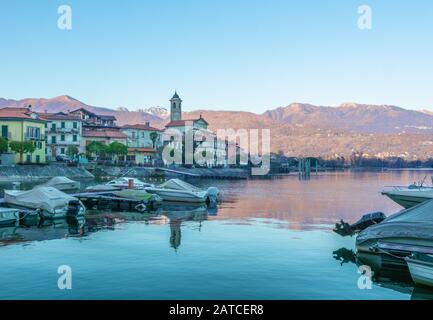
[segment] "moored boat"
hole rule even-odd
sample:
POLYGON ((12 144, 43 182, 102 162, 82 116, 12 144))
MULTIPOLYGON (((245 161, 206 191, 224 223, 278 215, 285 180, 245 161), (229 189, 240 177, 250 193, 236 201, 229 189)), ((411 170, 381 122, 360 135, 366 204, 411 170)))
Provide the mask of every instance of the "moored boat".
POLYGON ((18 209, 8 208, 0 208, 0 226, 6 226, 15 225, 19 222, 20 216, 20 212, 18 209))
POLYGON ((419 204, 433 199, 433 187, 394 187, 394 189, 382 191, 382 195, 386 196, 398 204, 407 209, 415 206, 419 204))
POLYGON ((389 217, 383 221, 366 229, 359 234, 356 239, 356 245, 359 252, 363 252, 384 254, 389 253, 403 257, 407 256, 413 253, 420 253, 433 254, 433 199, 432 200, 402 211, 389 217))
POLYGON ((58 176, 53 178, 47 182, 36 187, 53 187, 61 191, 69 191, 78 190, 80 187, 80 183, 63 176, 58 176))
POLYGON ((433 287, 433 255, 427 254, 421 254, 413 254, 405 258, 412 278, 415 283, 418 284, 433 287))
POLYGON ((203 190, 186 182, 179 179, 171 179, 162 184, 158 186, 150 187, 144 189, 150 193, 159 195, 164 201, 181 202, 201 203, 210 202, 215 202, 218 200, 219 192, 217 188, 213 187, 208 188, 207 190, 203 190))
POLYGON ((115 187, 121 189, 131 189, 141 190, 146 188, 147 187, 151 187, 154 185, 147 183, 146 183, 136 178, 126 177, 122 177, 110 181, 105 184, 106 185, 111 187, 115 187))
POLYGON ((10 190, 5 190, 4 202, 8 205, 20 209, 33 210, 38 211, 43 218, 50 219, 64 218, 68 215, 84 215, 85 209, 81 202, 76 198, 52 187, 38 187, 28 191, 10 190))

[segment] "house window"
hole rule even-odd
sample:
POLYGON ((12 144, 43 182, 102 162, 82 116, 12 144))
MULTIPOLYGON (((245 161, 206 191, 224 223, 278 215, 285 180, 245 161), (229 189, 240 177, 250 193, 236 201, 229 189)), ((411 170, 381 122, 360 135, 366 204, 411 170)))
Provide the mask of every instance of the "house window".
POLYGON ((39 139, 40 137, 40 128, 32 127, 27 127, 26 133, 26 137, 28 138, 39 139))
POLYGON ((142 132, 142 138, 145 138, 145 132, 142 132))
POLYGON ((65 154, 65 148, 61 148, 61 154, 65 154))
POLYGON ((136 137, 136 133, 134 132, 132 132, 132 138, 134 139, 136 137))
POLYGON ((56 136, 52 136, 51 138, 51 142, 52 144, 56 144, 56 136))
POLYGON ((8 126, 6 125, 2 125, 2 137, 5 139, 9 139, 9 135, 8 126))
POLYGON ((78 128, 78 123, 77 122, 73 122, 73 128, 76 129, 78 128))
POLYGON ((52 123, 51 128, 52 131, 55 131, 56 129, 56 123, 52 123))
POLYGON ((65 141, 65 135, 61 135, 61 141, 65 141))
POLYGON ((36 155, 36 163, 40 163, 40 155, 36 155))
POLYGON ((77 142, 77 135, 73 135, 73 142, 77 142))
POLYGON ((65 122, 61 122, 61 128, 65 128, 65 122))
POLYGON ((32 161, 32 157, 31 154, 27 154, 26 158, 26 162, 30 163, 32 161))

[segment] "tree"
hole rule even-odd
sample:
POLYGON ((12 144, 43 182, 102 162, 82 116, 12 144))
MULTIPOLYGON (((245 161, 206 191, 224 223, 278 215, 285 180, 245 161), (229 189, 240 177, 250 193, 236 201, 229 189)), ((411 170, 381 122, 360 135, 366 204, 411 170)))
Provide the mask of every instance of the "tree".
POLYGON ((86 151, 89 156, 93 155, 94 154, 98 157, 107 153, 107 151, 108 147, 104 144, 102 142, 96 141, 92 141, 91 143, 86 146, 86 151))
POLYGON ((20 163, 23 163, 23 154, 26 153, 33 153, 35 150, 35 146, 33 142, 29 141, 13 141, 10 143, 10 147, 12 151, 19 154, 20 156, 20 163))
POLYGON ((67 148, 66 154, 71 157, 74 157, 79 154, 79 150, 77 146, 71 145, 67 148))
POLYGON ((156 140, 158 139, 158 133, 156 132, 151 132, 150 134, 150 138, 152 141, 153 145, 153 149, 155 149, 156 140))
POLYGON ((128 150, 127 146, 119 142, 115 141, 108 146, 107 153, 113 155, 117 156, 126 155, 128 154, 128 150))
POLYGON ((2 137, 0 137, 0 154, 2 154, 8 152, 9 144, 7 140, 2 137))

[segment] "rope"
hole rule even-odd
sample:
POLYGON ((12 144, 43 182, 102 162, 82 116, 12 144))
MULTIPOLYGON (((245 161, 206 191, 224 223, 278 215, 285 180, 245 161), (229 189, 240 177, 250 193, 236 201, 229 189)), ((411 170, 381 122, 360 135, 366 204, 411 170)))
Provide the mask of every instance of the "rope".
POLYGON ((384 250, 380 248, 376 247, 375 249, 383 253, 393 257, 397 259, 405 260, 404 259, 406 258, 402 257, 392 254, 391 253, 384 250))

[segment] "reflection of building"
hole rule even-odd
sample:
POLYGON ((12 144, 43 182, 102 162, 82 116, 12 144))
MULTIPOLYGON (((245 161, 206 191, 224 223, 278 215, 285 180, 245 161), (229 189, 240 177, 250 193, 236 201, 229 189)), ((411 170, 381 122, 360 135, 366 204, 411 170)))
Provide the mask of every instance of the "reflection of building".
POLYGON ((150 122, 146 122, 145 125, 138 124, 132 125, 126 125, 121 128, 121 132, 127 136, 127 140, 128 152, 127 161, 131 161, 137 164, 152 164, 154 161, 156 153, 158 149, 162 144, 162 131, 159 129, 150 126, 150 122))
MULTIPOLYGON (((28 163, 46 163, 46 156, 45 127, 46 121, 30 108, 4 108, 0 110, 0 115, 1 137, 7 140, 9 143, 13 141, 21 142, 28 141, 33 143, 35 147, 35 151, 32 153, 24 153, 22 161, 28 163)), ((18 152, 15 156, 15 162, 21 162, 20 155, 18 152)))
POLYGON ((170 246, 175 249, 177 249, 181 244, 181 221, 176 220, 170 222, 170 246))

